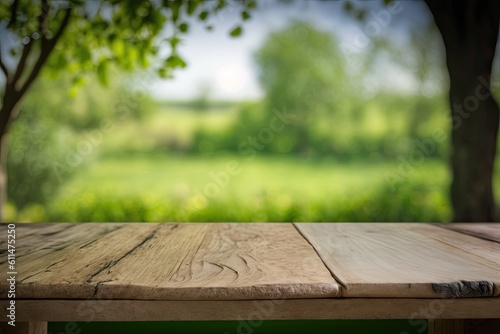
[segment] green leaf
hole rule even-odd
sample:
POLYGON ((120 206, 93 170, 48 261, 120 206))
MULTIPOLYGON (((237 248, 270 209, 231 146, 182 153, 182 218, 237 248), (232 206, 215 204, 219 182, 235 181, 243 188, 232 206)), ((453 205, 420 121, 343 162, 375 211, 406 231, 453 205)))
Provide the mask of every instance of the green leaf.
POLYGON ((247 6, 248 9, 253 9, 257 7, 255 6, 257 6, 255 1, 252 1, 248 3, 247 6))
POLYGON ((172 14, 171 18, 173 22, 176 22, 178 20, 179 16, 179 10, 180 4, 176 1, 172 2, 171 3, 171 8, 172 14))
POLYGON ((76 75, 72 80, 71 86, 68 91, 69 96, 73 98, 77 96, 83 86, 84 86, 85 82, 86 81, 84 76, 82 75, 76 75))
POLYGON ((242 18, 244 21, 250 19, 250 15, 247 11, 243 11, 241 14, 242 18))
POLYGON ((90 61, 92 56, 91 53, 91 52, 87 46, 83 45, 80 45, 76 47, 77 51, 77 54, 80 62, 83 63, 90 61))
POLYGON ((162 78, 172 78, 172 76, 170 72, 170 71, 165 68, 161 68, 159 69, 158 70, 158 75, 162 78))
POLYGON ((165 60, 165 65, 170 68, 176 68, 180 67, 181 68, 185 68, 187 65, 183 59, 176 55, 172 55, 165 60))
POLYGON ((139 54, 139 63, 142 68, 146 68, 150 65, 150 61, 149 60, 147 51, 144 49, 140 49, 139 54))
POLYGON ((170 45, 173 50, 175 50, 177 46, 181 41, 182 40, 175 36, 173 36, 169 41, 170 45))
POLYGON ((120 58, 124 55, 125 47, 123 40, 117 38, 113 40, 111 44, 111 48, 112 52, 116 55, 116 57, 120 58))
POLYGON ((187 11, 188 15, 192 15, 195 11, 199 3, 198 1, 193 0, 189 0, 187 6, 187 11))
POLYGON ((242 28, 243 27, 239 26, 235 28, 230 32, 230 36, 233 37, 237 37, 241 35, 242 33, 242 28))
POLYGON ((84 85, 85 81, 85 77, 84 76, 80 74, 81 75, 77 75, 72 78, 72 85, 75 86, 80 86, 84 85))
POLYGON ((185 23, 181 23, 179 26, 179 30, 184 33, 186 33, 187 32, 189 27, 187 23, 183 22, 185 23))
POLYGON ((356 17, 359 21, 361 21, 365 18, 366 12, 363 10, 359 10, 358 12, 357 10, 356 17))
POLYGON ((351 12, 353 9, 354 8, 351 2, 350 1, 346 1, 344 4, 344 10, 347 12, 351 12))
POLYGON ((203 21, 205 21, 206 20, 208 16, 208 12, 206 11, 204 11, 199 14, 199 19, 203 21))
POLYGON ((97 73, 98 79, 102 85, 107 86, 109 85, 108 74, 108 62, 107 60, 100 63, 97 68, 97 73))
POLYGON ((226 7, 226 5, 227 5, 225 0, 218 0, 217 4, 214 9, 216 11, 218 11, 226 7))
POLYGON ((84 2, 83 0, 70 0, 70 2, 69 0, 70 4, 74 6, 74 7, 81 6, 85 3, 84 2))

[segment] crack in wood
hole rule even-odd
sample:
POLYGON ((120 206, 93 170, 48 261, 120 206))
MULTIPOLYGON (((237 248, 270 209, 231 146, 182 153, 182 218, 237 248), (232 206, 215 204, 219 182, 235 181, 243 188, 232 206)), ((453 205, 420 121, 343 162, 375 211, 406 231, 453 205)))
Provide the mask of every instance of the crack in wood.
MULTIPOLYGON (((500 240, 499 240, 494 237, 490 236, 483 232, 464 229, 460 228, 460 224, 464 224, 462 223, 450 223, 446 224, 440 223, 436 223, 431 225, 447 230, 462 234, 471 236, 480 239, 497 243, 500 243, 500 240), (459 224, 458 226, 455 224, 459 224)), ((481 224, 479 223, 471 223, 474 224, 481 224)))
MULTIPOLYGON (((107 263, 100 269, 91 275, 89 277, 86 281, 87 283, 91 283, 94 277, 95 277, 101 273, 105 270, 110 268, 114 266, 120 262, 123 259, 132 253, 143 245, 154 237, 160 227, 160 224, 157 228, 148 235, 139 243, 124 254, 116 260, 110 261, 107 263)), ((94 287, 95 290, 98 287, 94 287)))
MULTIPOLYGON (((190 254, 189 252, 184 255, 184 256, 177 266, 168 279, 170 281, 176 281, 178 276, 179 276, 179 272, 183 264, 190 254)), ((192 278, 192 271, 191 269, 194 257, 198 254, 199 251, 205 240, 207 236, 207 235, 206 231, 202 239, 193 253, 192 257, 189 262, 190 275, 192 278)), ((178 224, 177 223, 174 227, 170 229, 172 230, 178 227, 178 224)))
POLYGON ((98 236, 93 240, 92 240, 85 244, 80 246, 78 249, 82 249, 100 240, 103 236, 112 232, 114 232, 123 228, 125 226, 119 226, 113 229, 108 230, 110 231, 104 231, 104 233, 103 234, 98 236))
POLYGON ((106 281, 101 281, 97 282, 94 286, 93 291, 92 299, 95 299, 97 295, 99 286, 100 284, 108 282, 110 282, 113 280, 104 280, 106 281))
POLYGON ((494 286, 492 282, 486 281, 455 281, 457 282, 439 283, 433 283, 432 287, 434 291, 440 294, 445 298, 456 298, 479 297, 484 297, 493 296, 494 290, 494 286))
POLYGON ((345 282, 344 282, 339 278, 337 274, 336 275, 325 262, 323 258, 318 250, 304 233, 300 230, 296 224, 297 223, 292 223, 292 225, 295 229, 310 246, 313 250, 318 258, 319 258, 321 262, 330 273, 330 274, 340 287, 340 292, 342 296, 343 291, 347 291, 347 286, 345 282))
POLYGON ((73 224, 70 224, 69 226, 62 229, 54 232, 50 232, 42 233, 41 236, 46 237, 53 236, 66 231, 69 229, 73 228, 77 225, 73 224))

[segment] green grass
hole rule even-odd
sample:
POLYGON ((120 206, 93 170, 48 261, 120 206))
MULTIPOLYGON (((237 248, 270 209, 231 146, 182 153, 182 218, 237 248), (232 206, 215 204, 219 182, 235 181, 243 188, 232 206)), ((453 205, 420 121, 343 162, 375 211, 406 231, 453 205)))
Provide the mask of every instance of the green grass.
MULTIPOLYGON (((224 172, 231 161, 236 161, 241 169, 240 173, 231 177, 229 184, 217 197, 240 195, 247 197, 255 196, 266 192, 311 200, 323 200, 327 197, 350 196, 384 184, 386 173, 397 173, 398 163, 380 163, 358 162, 340 163, 330 160, 307 161, 291 157, 264 156, 249 161, 246 157, 234 155, 181 156, 156 154, 154 155, 138 155, 127 158, 105 158, 94 163, 87 168, 63 188, 64 196, 72 196, 84 189, 115 191, 119 193, 154 194, 163 196, 174 195, 184 189, 191 191, 195 188, 201 189, 207 183, 214 182, 209 173, 224 172)), ((437 162, 431 162, 421 166, 407 182, 420 180, 430 175, 441 184, 445 179, 445 166, 437 162)))
MULTIPOLYGON (((254 161, 236 153, 199 153, 216 151, 222 147, 237 147, 239 136, 227 137, 220 143, 221 134, 234 133, 228 130, 243 119, 238 118, 245 112, 258 112, 260 109, 244 109, 242 104, 219 103, 207 111, 194 110, 188 103, 157 104, 152 112, 139 121, 130 119, 116 123, 113 131, 105 134, 102 141, 88 157, 85 166, 78 165, 75 175, 41 204, 31 204, 17 211, 11 203, 7 208, 6 219, 16 221, 288 221, 448 221, 451 217, 451 209, 448 196, 450 179, 448 165, 435 154, 413 164, 407 163, 419 148, 406 137, 408 116, 392 112, 401 106, 397 99, 392 103, 370 104, 357 111, 363 117, 352 121, 350 104, 339 109, 336 115, 318 121, 318 129, 330 135, 335 128, 332 141, 339 145, 339 152, 331 154, 332 158, 302 159, 293 155, 265 155, 261 153, 254 161), (237 162, 241 172, 231 175, 227 186, 216 186, 211 174, 224 172, 231 161, 237 162), (212 196, 205 195, 207 190, 217 193, 212 196)), ((431 122, 425 129, 433 130, 442 128, 442 118, 431 122)), ((67 144, 72 147, 87 138, 88 132, 75 134, 75 144, 67 144)), ((500 189, 500 180, 495 180, 496 189, 500 189)))
POLYGON ((194 136, 197 131, 203 130, 211 132, 221 132, 228 128, 234 121, 237 116, 237 105, 228 105, 212 109, 208 112, 196 111, 191 109, 178 107, 167 107, 159 105, 147 118, 139 122, 135 120, 129 120, 121 123, 119 128, 108 136, 100 149, 104 154, 113 155, 117 153, 123 153, 157 151, 167 151, 171 149, 183 151, 189 150, 194 143, 194 136))
POLYGON ((449 219, 450 212, 446 192, 448 181, 445 164, 431 161, 417 165, 411 174, 396 178, 397 182, 393 184, 387 182, 388 175, 398 175, 404 166, 400 163, 372 162, 365 161, 341 163, 326 159, 318 160, 303 160, 287 156, 260 156, 253 160, 241 155, 180 156, 163 154, 149 154, 124 157, 103 158, 92 163, 62 188, 49 205, 48 213, 50 220, 75 221, 444 221, 449 219), (227 169, 231 162, 237 164, 239 172, 231 176, 227 169), (211 175, 224 174, 218 185, 211 175))

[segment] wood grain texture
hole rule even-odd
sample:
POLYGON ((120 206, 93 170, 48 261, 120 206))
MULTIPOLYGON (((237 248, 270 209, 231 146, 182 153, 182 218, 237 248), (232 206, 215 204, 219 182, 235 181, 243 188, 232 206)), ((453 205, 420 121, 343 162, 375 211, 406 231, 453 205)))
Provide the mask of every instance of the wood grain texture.
MULTIPOLYGON (((494 318, 499 316, 500 298, 425 299, 371 298, 328 298, 326 299, 292 299, 270 300, 220 301, 152 301, 130 300, 18 300, 17 304, 19 321, 35 321, 39 320, 56 321, 184 321, 209 320, 275 320, 308 319, 409 319, 416 327, 425 329, 427 322, 419 319, 463 319, 494 318)), ((6 306, 5 301, 0 300, 0 307, 6 306)))
POLYGON ((348 297, 386 297, 409 298, 430 298, 483 297, 497 295, 500 281, 500 269, 497 246, 490 242, 426 224, 370 223, 316 224, 303 223, 295 225, 315 248, 336 279, 343 286, 342 295, 348 297), (489 255, 484 255, 489 252, 494 252, 489 255))
MULTIPOLYGON (((291 224, 100 224, 91 223, 87 224, 49 224, 44 228, 37 224, 34 234, 28 227, 18 231, 18 275, 17 298, 120 299, 164 300, 211 300, 332 297, 340 295, 339 287, 312 247, 302 237, 291 224)), ((0 282, 0 293, 4 293, 8 285, 0 282)))
POLYGON ((428 323, 428 334, 465 334, 464 319, 430 319, 428 323))
POLYGON ((26 322, 20 322, 16 321, 16 326, 11 326, 4 322, 0 322, 0 334, 47 334, 48 329, 48 325, 46 321, 26 322))
POLYGON ((451 223, 449 224, 436 224, 436 226, 442 227, 454 230, 463 233, 471 235, 488 240, 493 241, 500 243, 500 223, 451 223))
MULTIPOLYGON (((435 229, 434 226, 423 224, 413 226, 420 233, 429 236, 447 245, 460 249, 470 256, 471 261, 476 261, 476 256, 482 258, 481 263, 491 267, 499 272, 500 268, 500 243, 486 239, 479 238, 471 235, 461 233, 457 231, 445 229, 435 229)), ((440 291, 443 287, 443 291, 454 296, 452 291, 463 291, 468 290, 472 294, 474 290, 481 291, 485 286, 490 284, 489 281, 477 282, 452 282, 453 289, 448 289, 449 284, 436 285, 435 288, 440 291)), ((491 282, 493 285, 493 295, 500 296, 500 272, 491 282)))

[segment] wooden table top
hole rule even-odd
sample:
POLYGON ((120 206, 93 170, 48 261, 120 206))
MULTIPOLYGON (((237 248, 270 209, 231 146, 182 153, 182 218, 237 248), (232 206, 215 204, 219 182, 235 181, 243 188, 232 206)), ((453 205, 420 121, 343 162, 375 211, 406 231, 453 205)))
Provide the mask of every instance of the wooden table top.
MULTIPOLYGON (((16 239, 17 299, 111 299, 173 301, 228 301, 274 299, 313 299, 347 297, 372 298, 438 298, 497 297, 500 293, 500 224, 455 224, 437 225, 413 223, 244 223, 180 224, 162 223, 94 223, 76 224, 55 223, 51 224, 16 224, 16 239)), ((6 240, 0 240, 0 267, 6 268, 6 240)), ((6 280, 1 280, 0 295, 5 299, 7 288, 6 280)))

